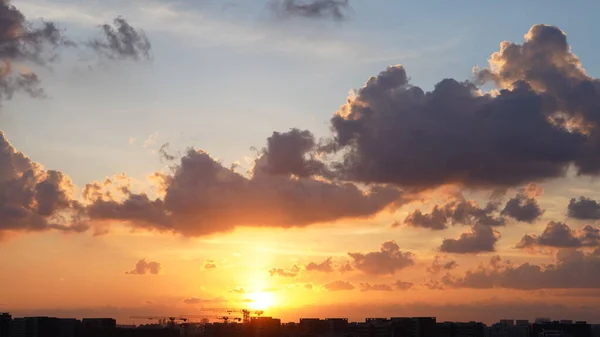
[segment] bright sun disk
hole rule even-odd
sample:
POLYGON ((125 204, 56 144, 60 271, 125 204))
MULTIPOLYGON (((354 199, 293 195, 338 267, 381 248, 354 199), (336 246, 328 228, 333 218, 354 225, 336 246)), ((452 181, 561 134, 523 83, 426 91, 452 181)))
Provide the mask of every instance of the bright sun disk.
POLYGON ((255 292, 247 295, 248 299, 250 300, 249 305, 250 309, 257 310, 265 310, 273 306, 276 301, 275 297, 272 293, 266 292, 255 292))

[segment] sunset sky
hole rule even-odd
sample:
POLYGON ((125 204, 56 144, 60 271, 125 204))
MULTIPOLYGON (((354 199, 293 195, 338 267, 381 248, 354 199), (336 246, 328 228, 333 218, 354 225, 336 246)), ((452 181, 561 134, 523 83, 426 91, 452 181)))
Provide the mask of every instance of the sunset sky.
POLYGON ((294 321, 301 317, 343 317, 438 316, 438 320, 495 321, 502 318, 531 319, 540 316, 600 322, 600 87, 599 2, 582 2, 574 5, 536 1, 466 2, 433 1, 422 4, 393 0, 313 1, 313 7, 286 7, 276 0, 0 0, 0 310, 19 315, 50 315, 64 317, 109 316, 130 324, 132 315, 212 314, 201 308, 224 307, 264 310, 266 315, 294 321))

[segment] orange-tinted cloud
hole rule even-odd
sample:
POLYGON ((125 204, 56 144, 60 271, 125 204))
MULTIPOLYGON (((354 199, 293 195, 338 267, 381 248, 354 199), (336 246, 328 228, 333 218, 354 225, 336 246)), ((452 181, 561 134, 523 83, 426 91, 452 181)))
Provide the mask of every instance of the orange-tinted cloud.
POLYGON ((141 259, 136 263, 135 267, 131 271, 127 271, 126 274, 135 275, 140 275, 151 274, 156 275, 160 273, 161 269, 161 264, 157 262, 151 261, 146 261, 145 259, 141 259))
POLYGON ((164 198, 152 200, 145 194, 130 193, 124 200, 96 200, 87 207, 87 213, 92 220, 120 220, 129 222, 132 226, 180 233, 184 235, 197 236, 220 232, 228 232, 239 226, 297 227, 347 218, 358 218, 371 216, 400 202, 400 192, 394 188, 376 186, 364 191, 353 184, 329 182, 310 178, 299 178, 261 174, 257 171, 250 179, 226 168, 202 151, 189 150, 171 175, 165 176, 166 194, 164 198))
POLYGON ((367 274, 378 275, 389 274, 393 274, 397 271, 410 266, 414 264, 414 253, 406 252, 401 251, 398 245, 393 241, 389 241, 382 244, 379 251, 364 253, 349 253, 349 255, 352 259, 353 267, 367 274))
POLYGON ((355 289, 355 286, 350 283, 351 282, 338 280, 324 285, 325 289, 329 290, 330 291, 347 291, 355 289))

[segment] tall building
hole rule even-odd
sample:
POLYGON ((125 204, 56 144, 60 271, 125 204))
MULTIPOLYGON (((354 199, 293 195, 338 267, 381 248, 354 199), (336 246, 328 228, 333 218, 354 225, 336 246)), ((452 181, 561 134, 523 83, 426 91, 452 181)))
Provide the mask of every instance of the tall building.
POLYGON ((348 328, 348 318, 325 318, 325 327, 324 332, 326 337, 336 337, 345 336, 348 328))
MULTIPOLYGON (((437 328, 436 337, 486 337, 486 327, 483 323, 477 322, 469 322, 465 323, 459 322, 445 322, 437 324, 437 328)), ((501 334, 497 337, 513 337, 510 335, 505 335, 506 329, 513 325, 508 325, 507 322, 499 323, 499 324, 503 329, 501 334)), ((490 337, 492 336, 490 333, 490 337)))
POLYGON ((12 320, 12 316, 8 313, 0 313, 0 337, 10 337, 11 331, 12 320))
POLYGON ((281 333, 281 320, 270 317, 266 317, 252 317, 249 324, 245 324, 244 328, 245 328, 247 337, 279 337, 281 333))
POLYGON ((11 337, 60 337, 59 332, 59 319, 54 317, 27 317, 23 318, 17 318, 12 321, 11 337))
POLYGON ((436 317, 393 317, 390 319, 392 332, 391 337, 436 337, 436 317))

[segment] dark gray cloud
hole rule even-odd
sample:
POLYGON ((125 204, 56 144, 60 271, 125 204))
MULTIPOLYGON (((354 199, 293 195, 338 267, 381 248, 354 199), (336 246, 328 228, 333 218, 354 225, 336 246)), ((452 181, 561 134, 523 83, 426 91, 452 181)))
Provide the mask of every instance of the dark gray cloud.
POLYGON ((57 56, 54 52, 57 47, 74 45, 69 40, 65 38, 62 31, 52 22, 41 21, 38 25, 27 20, 23 14, 7 0, 0 0, 0 100, 9 99, 19 90, 35 97, 45 96, 40 86, 40 82, 37 75, 29 70, 16 71, 13 62, 38 64, 43 65, 54 60, 57 56))
POLYGON ((287 270, 280 268, 274 268, 268 271, 271 276, 287 277, 292 278, 298 276, 300 269, 297 265, 293 265, 289 270, 287 270))
POLYGON ((373 285, 369 283, 360 283, 359 286, 361 292, 374 291, 392 291, 394 290, 391 285, 385 284, 373 284, 373 285))
POLYGON ((473 82, 462 82, 451 79, 443 79, 429 92, 411 84, 403 66, 392 66, 372 78, 343 105, 331 120, 334 133, 333 143, 327 149, 332 152, 338 151, 345 157, 335 165, 341 178, 367 183, 388 183, 420 189, 432 188, 447 184, 457 184, 474 188, 512 187, 535 181, 563 177, 572 163, 580 174, 596 175, 600 168, 600 135, 598 131, 600 91, 600 81, 587 76, 568 46, 565 35, 557 27, 536 25, 531 28, 523 45, 505 42, 501 45, 501 51, 492 55, 490 68, 475 72, 478 83, 493 81, 500 89, 497 93, 482 94, 473 82))
POLYGON ((586 220, 595 220, 600 219, 600 204, 596 201, 592 199, 581 196, 579 199, 572 198, 568 205, 568 216, 572 218, 586 220))
POLYGON ((535 197, 541 194, 541 189, 532 183, 531 185, 519 191, 515 197, 510 199, 506 204, 501 214, 512 218, 521 222, 531 223, 539 219, 544 214, 544 210, 541 209, 535 197))
POLYGON ((297 179, 290 177, 266 174, 255 170, 254 175, 248 178, 226 168, 202 151, 189 150, 170 174, 157 174, 165 191, 164 198, 151 200, 146 194, 127 193, 125 199, 95 198, 87 208, 87 214, 93 220, 118 220, 125 221, 137 227, 175 232, 190 236, 197 236, 220 232, 228 232, 239 226, 256 226, 287 227, 302 226, 348 218, 356 218, 372 216, 389 207, 393 207, 399 204, 401 194, 397 189, 389 187, 374 187, 363 191, 351 183, 337 183, 308 178, 297 179))
POLYGON ((374 275, 393 274, 398 271, 414 264, 414 254, 410 252, 405 252, 401 251, 398 245, 393 241, 389 241, 382 244, 379 251, 364 253, 348 253, 352 260, 353 266, 356 269, 368 274, 374 275))
POLYGON ((441 252, 460 254, 475 254, 485 252, 491 252, 495 251, 495 245, 501 235, 492 227, 486 225, 476 224, 472 227, 471 231, 461 234, 459 238, 455 239, 444 239, 440 247, 441 252))
POLYGON ((127 271, 126 274, 135 275, 140 275, 151 274, 156 275, 160 273, 161 269, 161 264, 157 262, 151 261, 146 261, 145 259, 141 259, 136 263, 135 268, 130 271, 127 271))
POLYGON ((329 290, 330 291, 347 291, 355 289, 355 286, 350 283, 350 282, 338 280, 324 285, 325 289, 329 290))
POLYGON ((468 271, 461 277, 446 277, 442 279, 444 284, 450 287, 461 288, 505 288, 527 290, 545 289, 593 288, 600 288, 600 254, 594 253, 586 253, 580 250, 565 249, 557 251, 554 263, 546 265, 538 265, 527 263, 515 265, 508 262, 491 264, 488 266, 468 271))
POLYGON ((560 248, 587 247, 596 247, 600 246, 600 227, 595 227, 588 225, 580 229, 572 229, 567 225, 563 223, 550 221, 541 235, 529 234, 525 235, 516 246, 518 248, 529 248, 537 246, 556 247, 560 248))
POLYGON ((88 228, 78 215, 81 206, 72 199, 72 191, 74 187, 68 177, 59 171, 45 170, 39 164, 32 161, 21 152, 17 151, 0 130, 0 234, 4 231, 19 232, 51 230, 52 229, 67 232, 85 232, 88 228))
POLYGON ((456 196, 443 205, 435 205, 431 213, 423 213, 418 209, 405 218, 404 223, 409 226, 425 228, 435 230, 442 230, 448 228, 449 224, 456 225, 456 224, 469 225, 480 224, 490 226, 501 226, 505 225, 505 219, 496 215, 498 208, 498 204, 490 202, 483 209, 474 201, 464 199, 462 196, 456 196))
POLYGON ((268 5, 271 10, 277 15, 281 17, 294 17, 317 18, 328 18, 336 20, 342 20, 347 18, 348 13, 350 10, 350 5, 348 0, 271 0, 268 5))
POLYGON ((330 175, 324 163, 315 158, 315 152, 317 145, 313 134, 307 130, 292 129, 288 132, 283 133, 275 132, 267 139, 267 147, 262 150, 262 155, 257 161, 257 165, 255 169, 273 175, 282 175, 286 176, 293 175, 299 177, 307 177, 315 175, 321 175, 326 176, 330 175))
POLYGON ((322 262, 320 263, 311 262, 307 265, 306 266, 306 270, 309 271, 313 271, 324 272, 329 273, 334 271, 334 270, 331 257, 329 257, 322 262))
MULTIPOLYGON (((67 37, 65 32, 58 27, 56 23, 42 20, 35 22, 28 20, 19 9, 12 5, 9 0, 0 0, 0 101, 12 98, 16 92, 22 92, 37 98, 45 96, 40 80, 35 72, 28 68, 27 64, 46 65, 57 60, 61 51, 66 48, 79 46, 67 37), (13 63, 18 63, 18 68, 13 63)), ((144 34, 129 25, 125 19, 119 17, 114 20, 115 27, 108 25, 101 26, 103 33, 102 38, 92 40, 87 45, 100 54, 113 59, 124 59, 128 58, 139 60, 149 57, 150 43, 144 34)))
POLYGON ((151 44, 143 31, 135 29, 123 17, 118 17, 113 20, 113 25, 108 24, 104 24, 100 26, 102 33, 101 37, 90 40, 87 45, 100 55, 109 59, 116 60, 122 60, 129 59, 137 61, 151 58, 150 57, 151 44))

